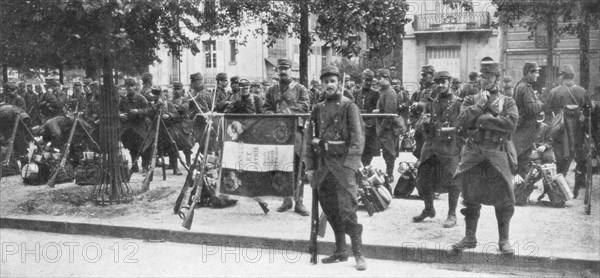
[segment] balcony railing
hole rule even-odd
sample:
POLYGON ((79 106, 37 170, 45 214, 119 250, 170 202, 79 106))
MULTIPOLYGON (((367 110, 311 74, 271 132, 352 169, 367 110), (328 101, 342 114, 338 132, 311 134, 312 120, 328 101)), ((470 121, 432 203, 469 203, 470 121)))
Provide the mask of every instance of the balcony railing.
POLYGON ((415 33, 436 32, 463 32, 487 30, 490 30, 490 17, 488 12, 477 12, 469 13, 465 12, 463 13, 426 14, 416 15, 413 24, 415 33))

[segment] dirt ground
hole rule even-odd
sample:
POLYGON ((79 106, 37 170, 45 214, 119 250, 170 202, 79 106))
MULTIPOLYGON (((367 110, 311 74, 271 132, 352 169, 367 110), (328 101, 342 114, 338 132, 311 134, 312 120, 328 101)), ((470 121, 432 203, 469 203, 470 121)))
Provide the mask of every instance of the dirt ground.
MULTIPOLYGON (((53 188, 45 186, 23 186, 19 176, 4 177, 0 189, 0 216, 63 221, 68 221, 177 230, 183 230, 180 218, 172 213, 174 203, 186 176, 173 176, 169 171, 165 182, 157 169, 149 192, 139 193, 143 178, 142 174, 134 174, 129 184, 134 192, 132 203, 106 206, 95 206, 90 199, 93 186, 79 186, 72 184, 60 184, 53 188)), ((584 214, 583 190, 578 199, 568 201, 565 208, 554 208, 538 204, 517 208, 511 224, 511 240, 518 254, 526 256, 556 257, 600 260, 600 255, 600 189, 598 188, 600 177, 596 175, 594 181, 592 216, 584 214)), ((444 248, 461 239, 464 234, 464 222, 459 214, 458 226, 447 229, 441 228, 447 213, 447 197, 444 193, 435 202, 437 217, 413 224, 411 219, 423 209, 423 202, 417 199, 394 199, 388 209, 371 217, 363 210, 359 211, 359 220, 365 227, 364 244, 417 247, 444 248)), ((241 197, 232 197, 239 200, 237 205, 223 209, 201 208, 197 210, 192 230, 213 233, 292 239, 308 239, 311 219, 291 212, 279 213, 274 210, 282 203, 280 198, 265 198, 272 212, 265 215, 253 199, 241 197)), ((486 248, 486 243, 497 243, 497 226, 493 207, 483 207, 477 235, 481 248, 486 248)), ((306 185, 304 191, 304 202, 308 207, 311 203, 310 186, 306 185)), ((374 166, 384 169, 383 159, 379 157, 374 160, 374 166)), ((541 191, 535 190, 531 196, 531 201, 536 201, 541 191)), ((328 230, 324 240, 334 241, 332 232, 328 230)), ((415 159, 404 153, 397 161, 415 159)), ((573 174, 571 170, 566 180, 573 186, 573 174)))

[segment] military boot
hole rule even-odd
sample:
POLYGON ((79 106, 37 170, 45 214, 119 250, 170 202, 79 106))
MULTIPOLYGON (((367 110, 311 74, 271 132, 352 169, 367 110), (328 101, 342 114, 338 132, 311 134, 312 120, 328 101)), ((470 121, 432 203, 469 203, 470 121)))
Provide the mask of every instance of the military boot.
POLYGON ((413 222, 421 222, 428 217, 434 218, 436 214, 433 203, 433 195, 431 194, 423 194, 426 196, 423 196, 425 205, 425 209, 422 211, 420 215, 413 217, 413 222))
POLYGON ((367 264, 364 256, 362 252, 362 236, 363 226, 360 224, 354 224, 350 231, 350 235, 353 253, 356 261, 356 269, 360 271, 366 270, 367 264))
POLYGON ((284 200, 284 201, 280 207, 278 208, 277 209, 278 212, 284 212, 292 208, 293 206, 292 198, 288 197, 287 196, 284 200))
POLYGON ((478 210, 465 208, 461 209, 461 213, 465 216, 466 229, 465 233, 465 237, 459 242, 452 245, 452 251, 456 252, 457 251, 462 251, 462 250, 475 248, 477 244, 476 234, 478 219, 479 219, 480 211, 478 210))
POLYGON ((172 166, 173 171, 173 175, 183 175, 181 171, 179 170, 178 165, 178 161, 176 157, 169 157, 169 165, 172 166))
POLYGON ((386 172, 388 179, 388 183, 392 184, 394 180, 394 162, 393 162, 386 165, 386 172))
POLYGON ((303 200, 301 199, 297 199, 296 202, 294 212, 302 216, 309 216, 310 214, 306 208, 303 204, 303 200))
POLYGON ((502 254, 509 256, 514 254, 514 250, 510 244, 509 239, 509 231, 510 221, 514 212, 514 206, 510 206, 505 208, 496 208, 495 211, 498 225, 499 239, 499 249, 502 254))
POLYGON ((348 247, 346 241, 346 234, 342 231, 336 231, 335 234, 335 238, 336 248, 335 253, 331 255, 322 259, 322 263, 327 264, 332 263, 343 262, 348 260, 348 247))
POLYGON ((573 199, 576 199, 578 196, 579 190, 586 187, 586 184, 585 173, 578 171, 576 171, 575 174, 575 183, 573 191, 573 199))
POLYGON ((457 219, 456 214, 456 209, 458 201, 459 193, 458 189, 455 191, 450 191, 448 197, 449 209, 447 218, 443 225, 444 228, 450 228, 456 226, 457 219))

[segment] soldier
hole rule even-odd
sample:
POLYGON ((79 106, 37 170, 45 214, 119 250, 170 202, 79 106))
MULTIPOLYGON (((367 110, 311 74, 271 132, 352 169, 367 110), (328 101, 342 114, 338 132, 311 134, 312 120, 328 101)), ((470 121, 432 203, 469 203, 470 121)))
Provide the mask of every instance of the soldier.
POLYGON ((142 83, 142 87, 140 91, 140 94, 144 96, 149 101, 150 101, 155 97, 152 94, 153 77, 150 73, 146 72, 141 75, 142 83))
MULTIPOLYGON (((267 92, 263 109, 263 113, 268 114, 285 114, 308 113, 310 103, 308 90, 302 85, 292 81, 291 74, 292 61, 284 58, 278 60, 279 83, 270 87, 267 92)), ((303 216, 308 216, 309 214, 302 202, 304 187, 302 182, 299 182, 294 190, 296 198, 295 212, 303 216)), ((294 169, 298 169, 297 165, 303 158, 299 157, 300 144, 302 144, 303 132, 303 119, 298 119, 299 124, 297 129, 296 136, 294 163, 294 169)), ((293 207, 292 197, 287 197, 277 211, 282 212, 289 210, 293 207)), ((295 174, 300 175, 300 173, 295 174)))
POLYGON ((250 88, 250 94, 258 96, 264 103, 265 95, 265 89, 264 91, 260 83, 256 82, 253 82, 250 88))
POLYGON ((465 216, 466 228, 465 237, 459 242, 452 245, 453 252, 474 248, 477 246, 476 232, 482 204, 494 206, 499 232, 499 248, 502 254, 509 255, 515 253, 509 242, 509 230, 510 220, 514 212, 514 195, 513 174, 516 169, 516 154, 511 145, 510 137, 515 128, 519 116, 516 105, 514 100, 503 95, 499 92, 498 84, 500 73, 500 68, 498 62, 489 61, 481 63, 482 83, 482 92, 464 99, 458 119, 462 129, 467 132, 468 138, 461 154, 461 159, 454 178, 460 179, 462 184, 463 203, 466 207, 459 211, 465 216))
POLYGON ((250 83, 247 79, 242 79, 238 81, 239 97, 228 105, 225 110, 225 113, 244 114, 262 114, 262 109, 265 102, 258 96, 250 93, 250 83))
MULTIPOLYGON (((372 88, 374 76, 373 71, 367 69, 363 71, 363 83, 362 90, 358 91, 355 97, 355 102, 359 109, 360 113, 372 113, 376 109, 379 98, 379 93, 372 88)), ((366 166, 370 165, 372 158, 381 155, 381 146, 378 138, 377 137, 376 118, 370 118, 364 120, 365 128, 365 143, 364 150, 361 157, 362 164, 366 166)))
MULTIPOLYGON (((0 102, 0 153, 5 153, 14 128, 15 117, 20 117, 27 126, 29 126, 31 122, 30 118, 24 110, 16 106, 0 102)), ((22 166, 27 163, 27 158, 29 143, 28 137, 23 129, 19 128, 15 136, 13 146, 13 157, 21 161, 22 166)), ((4 163, 4 161, 0 161, 0 163, 4 163)))
POLYGON ((577 164, 575 178, 574 197, 578 197, 578 192, 581 187, 585 187, 586 173, 586 159, 588 150, 585 149, 584 145, 585 123, 580 121, 580 115, 576 110, 582 111, 592 106, 591 100, 586 90, 578 85, 573 81, 575 73, 572 65, 563 65, 561 69, 559 77, 560 85, 554 88, 550 91, 548 100, 546 104, 551 112, 555 115, 563 111, 564 115, 565 131, 554 138, 554 150, 557 157, 557 172, 566 175, 572 160, 575 158, 577 164), (567 105, 575 106, 574 109, 566 109, 567 105))
POLYGON ((173 126, 173 133, 171 134, 176 142, 177 146, 185 155, 186 165, 191 166, 191 156, 194 143, 192 136, 193 132, 193 124, 189 116, 189 99, 184 94, 183 84, 180 82, 173 82, 173 90, 172 97, 170 101, 171 104, 178 113, 177 117, 178 121, 174 121, 173 126))
POLYGON ((512 84, 513 79, 509 76, 505 76, 503 79, 503 94, 509 97, 513 97, 514 94, 512 84))
POLYGON ((452 77, 451 88, 451 93, 457 96, 459 96, 461 93, 462 81, 458 78, 454 77, 453 79, 452 77))
POLYGON ((215 90, 215 111, 218 112, 223 112, 225 108, 228 104, 227 100, 231 93, 231 92, 227 90, 228 83, 227 78, 227 74, 225 73, 218 73, 216 77, 217 84, 217 88, 215 90))
POLYGON ((42 93, 44 93, 43 88, 41 84, 36 84, 35 87, 35 92, 39 98, 40 97, 44 94, 42 93))
POLYGON ((85 94, 87 95, 89 93, 90 87, 89 88, 90 84, 94 81, 90 78, 84 78, 82 82, 83 84, 83 89, 85 94))
POLYGON ((310 84, 311 86, 309 93, 310 109, 311 111, 319 99, 320 95, 320 90, 321 90, 319 81, 315 80, 312 80, 310 84))
POLYGON ((480 85, 480 78, 479 73, 475 72, 471 72, 470 74, 469 72, 469 82, 462 87, 461 93, 458 97, 464 98, 467 96, 479 94, 481 86, 480 85))
MULTIPOLYGON (((383 157, 386 164, 386 173, 390 180, 390 182, 394 180, 393 172, 396 156, 397 158, 399 150, 398 146, 399 136, 403 131, 399 124, 398 119, 385 118, 376 120, 377 138, 378 136, 382 149, 383 157)), ((378 80, 378 85, 380 88, 377 106, 379 113, 390 114, 397 114, 398 108, 398 102, 396 93, 391 86, 390 79, 391 81, 389 70, 385 69, 380 69, 375 73, 378 80)))
POLYGON ((446 71, 439 71, 434 74, 434 82, 438 85, 435 89, 437 97, 426 106, 424 112, 415 127, 418 131, 425 135, 425 141, 421 151, 416 181, 418 191, 425 204, 425 208, 420 215, 413 217, 413 222, 420 222, 429 217, 434 218, 436 213, 433 203, 435 192, 443 193, 448 192, 448 204, 449 208, 447 218, 443 225, 444 229, 456 226, 456 209, 460 192, 460 180, 452 178, 460 160, 461 146, 458 129, 459 125, 458 117, 462 100, 450 91, 450 74, 446 71))
POLYGON ((26 91, 23 96, 24 101, 25 99, 26 106, 26 110, 29 114, 34 106, 37 102, 38 94, 37 96, 33 89, 33 84, 30 83, 26 85, 26 91))
POLYGON ((431 65, 424 65, 421 70, 421 74, 422 78, 421 87, 419 91, 413 94, 412 99, 413 102, 424 102, 429 97, 431 92, 435 86, 435 84, 433 81, 433 75, 435 71, 434 67, 431 65))
POLYGON ((64 115, 64 103, 57 96, 54 92, 55 90, 59 90, 61 84, 54 80, 49 80, 46 91, 39 99, 38 107, 39 107, 41 114, 44 118, 42 121, 52 118, 56 116, 64 115))
MULTIPOLYGON (((196 97, 190 103, 190 108, 193 125, 193 138, 197 139, 200 146, 204 146, 204 139, 203 135, 207 123, 205 118, 197 115, 200 113, 204 113, 211 112, 213 105, 213 95, 205 89, 201 73, 195 73, 190 76, 190 93, 196 97)), ((214 128, 210 133, 212 138, 209 142, 209 151, 214 152, 218 151, 218 147, 214 142, 217 135, 214 128)), ((201 147, 198 151, 204 151, 201 147)), ((218 123, 214 122, 212 123, 216 125, 218 123)))
MULTIPOLYGON (((120 118, 121 122, 120 137, 124 147, 129 150, 132 161, 131 172, 139 172, 137 161, 140 155, 139 150, 143 142, 149 128, 149 123, 147 119, 147 115, 149 112, 148 102, 146 98, 135 91, 136 83, 134 79, 129 78, 125 80, 125 85, 127 92, 126 96, 120 98, 119 105, 120 118)), ((151 156, 151 150, 145 152, 142 150, 142 167, 146 172, 151 156)))
POLYGON ((4 97, 0 101, 1 102, 15 106, 27 111, 26 103, 24 99, 18 94, 17 93, 17 87, 14 83, 10 82, 7 82, 3 84, 4 93, 4 97))
POLYGON ((356 175, 360 165, 360 160, 365 142, 362 126, 362 120, 358 108, 353 102, 342 95, 343 90, 338 69, 332 65, 321 69, 321 80, 325 87, 323 94, 327 95, 324 102, 318 103, 312 112, 307 132, 307 143, 320 140, 320 144, 312 145, 307 154, 307 168, 311 186, 316 187, 318 191, 319 201, 330 225, 334 231, 336 247, 334 254, 322 259, 322 263, 334 263, 348 260, 348 248, 346 242, 346 234, 350 235, 357 270, 365 270, 367 266, 365 258, 362 252, 362 236, 363 226, 357 221, 357 192, 356 175), (334 142, 343 142, 335 145, 340 148, 323 148, 324 143, 332 146, 334 142))
POLYGON ((74 111, 79 108, 79 111, 83 111, 84 108, 85 110, 87 100, 85 95, 84 95, 82 83, 80 82, 74 82, 73 85, 73 94, 69 102, 69 109, 70 111, 74 111))
POLYGON ((536 62, 528 62, 524 64, 522 80, 517 83, 515 87, 514 99, 518 109, 519 119, 516 129, 513 135, 513 140, 518 157, 518 163, 520 168, 527 168, 530 164, 530 154, 534 147, 535 133, 537 123, 536 118, 538 114, 542 111, 543 103, 539 100, 532 87, 539 76, 539 68, 536 62))

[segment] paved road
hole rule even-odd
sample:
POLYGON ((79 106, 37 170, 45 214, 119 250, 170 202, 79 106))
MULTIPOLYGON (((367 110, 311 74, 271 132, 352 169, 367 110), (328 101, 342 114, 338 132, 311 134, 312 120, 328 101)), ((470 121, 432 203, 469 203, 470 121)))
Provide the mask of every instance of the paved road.
POLYGON ((26 276, 41 277, 82 277, 89 276, 100 277, 169 276, 173 277, 212 276, 307 277, 351 277, 406 276, 431 277, 435 276, 452 277, 491 277, 499 275, 441 269, 435 265, 376 260, 368 260, 369 269, 364 272, 355 271, 353 257, 347 263, 310 265, 308 254, 275 250, 263 250, 227 247, 222 248, 209 246, 171 243, 167 242, 146 242, 138 240, 70 235, 4 229, 0 229, 1 253, 0 273, 2 277, 26 276))

